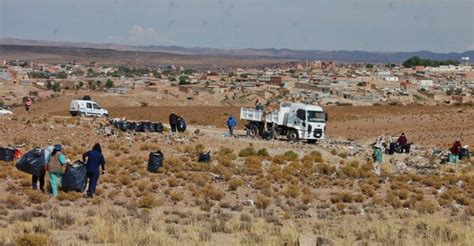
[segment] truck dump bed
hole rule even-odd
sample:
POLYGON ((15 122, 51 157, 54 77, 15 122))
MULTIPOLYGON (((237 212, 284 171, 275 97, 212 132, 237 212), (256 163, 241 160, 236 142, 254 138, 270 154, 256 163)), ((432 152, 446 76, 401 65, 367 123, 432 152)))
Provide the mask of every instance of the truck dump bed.
MULTIPOLYGON (((240 118, 241 120, 245 120, 259 122, 264 122, 264 111, 251 108, 241 108, 240 118)), ((279 121, 279 111, 275 111, 266 115, 265 116, 265 122, 270 123, 278 123, 279 121)))
POLYGON ((255 121, 262 122, 263 120, 263 116, 264 112, 262 110, 258 110, 251 108, 241 108, 240 117, 241 120, 255 121))

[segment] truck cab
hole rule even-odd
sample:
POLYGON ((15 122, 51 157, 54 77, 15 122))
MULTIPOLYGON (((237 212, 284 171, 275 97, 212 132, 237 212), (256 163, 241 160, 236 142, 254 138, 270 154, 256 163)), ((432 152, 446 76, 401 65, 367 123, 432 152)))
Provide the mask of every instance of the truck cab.
POLYGON ((70 106, 70 114, 73 116, 101 116, 108 117, 108 114, 109 115, 107 110, 100 107, 99 104, 94 101, 90 100, 72 100, 70 106))
POLYGON ((286 125, 289 129, 288 134, 288 138, 293 141, 300 139, 302 140, 306 140, 309 142, 314 142, 319 139, 324 139, 325 135, 326 123, 328 119, 328 115, 321 107, 313 105, 303 104, 290 104, 289 107, 288 117, 286 125))

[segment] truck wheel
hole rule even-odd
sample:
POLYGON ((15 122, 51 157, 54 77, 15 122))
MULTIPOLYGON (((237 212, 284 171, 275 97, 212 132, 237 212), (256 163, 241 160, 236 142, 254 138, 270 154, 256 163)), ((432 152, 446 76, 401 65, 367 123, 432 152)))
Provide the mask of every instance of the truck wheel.
POLYGON ((253 124, 252 124, 249 126, 250 130, 250 135, 252 138, 256 138, 259 134, 259 130, 257 125, 253 124))
POLYGON ((317 142, 317 140, 313 139, 307 140, 309 142, 307 143, 313 144, 317 142))
POLYGON ((80 113, 81 118, 82 117, 86 117, 87 116, 86 113, 82 112, 83 113, 80 113))
POLYGON ((288 134, 287 138, 288 136, 289 141, 293 142, 297 142, 299 140, 299 136, 297 131, 293 129, 289 130, 288 134))

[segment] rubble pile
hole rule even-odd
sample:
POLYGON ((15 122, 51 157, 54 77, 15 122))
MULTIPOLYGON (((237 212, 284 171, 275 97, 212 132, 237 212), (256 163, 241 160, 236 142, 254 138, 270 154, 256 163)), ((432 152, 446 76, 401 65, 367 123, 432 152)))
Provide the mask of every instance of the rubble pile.
POLYGON ((198 138, 197 134, 172 134, 168 135, 165 141, 167 144, 172 145, 173 143, 182 144, 186 144, 190 143, 195 142, 198 138))

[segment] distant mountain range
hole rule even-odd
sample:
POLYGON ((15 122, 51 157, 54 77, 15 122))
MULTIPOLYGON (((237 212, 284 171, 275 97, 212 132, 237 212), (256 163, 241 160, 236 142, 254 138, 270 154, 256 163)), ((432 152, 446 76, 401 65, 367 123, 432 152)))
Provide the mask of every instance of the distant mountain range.
POLYGON ((204 48, 196 47, 190 48, 175 46, 158 46, 154 45, 144 46, 135 46, 110 43, 104 43, 98 44, 94 43, 78 42, 46 41, 9 38, 0 38, 0 45, 35 46, 60 47, 65 48, 69 47, 74 48, 107 49, 122 51, 134 51, 156 53, 154 52, 182 55, 212 56, 221 57, 230 57, 250 59, 275 59, 298 60, 329 60, 345 62, 372 62, 376 63, 401 62, 413 56, 418 56, 425 59, 444 60, 450 59, 453 60, 459 60, 463 57, 470 57, 474 59, 474 50, 468 51, 461 53, 452 52, 448 53, 438 53, 427 51, 403 52, 380 52, 358 51, 338 51, 308 50, 276 49, 226 49, 204 48))

